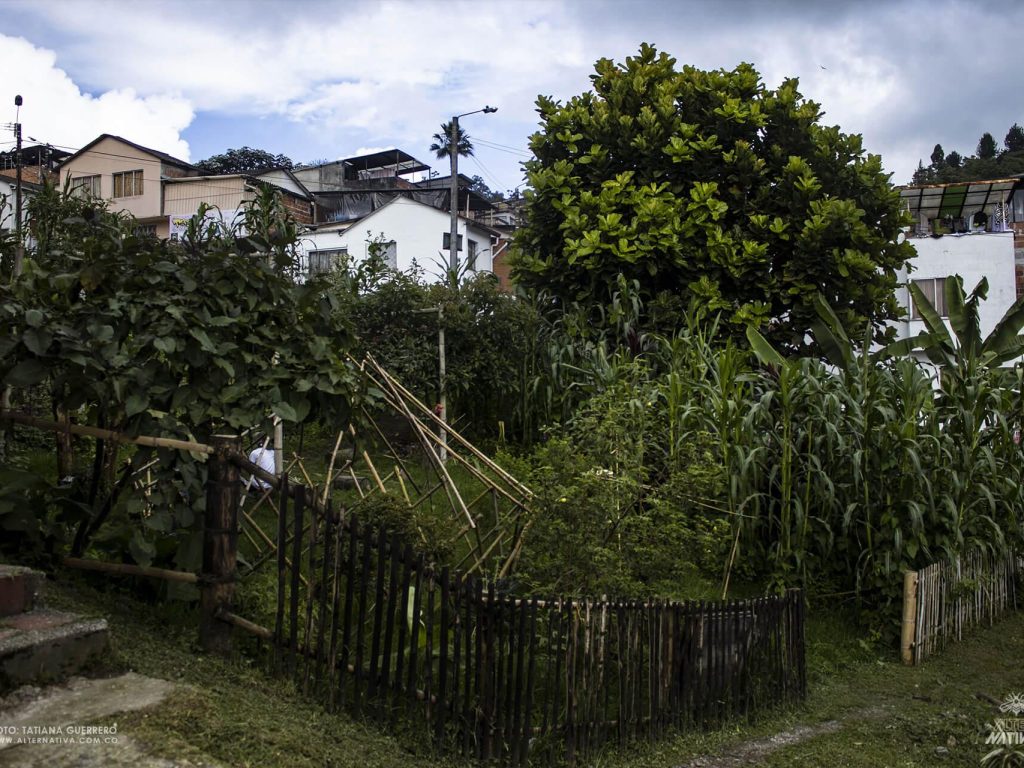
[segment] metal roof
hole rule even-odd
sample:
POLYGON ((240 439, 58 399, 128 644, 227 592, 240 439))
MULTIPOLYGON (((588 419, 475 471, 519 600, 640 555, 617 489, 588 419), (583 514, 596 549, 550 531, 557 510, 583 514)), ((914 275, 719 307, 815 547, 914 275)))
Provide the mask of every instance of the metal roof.
POLYGON ((345 165, 358 171, 362 171, 390 167, 395 167, 397 175, 429 170, 429 166, 423 163, 407 153, 398 149, 390 149, 370 154, 347 158, 342 161, 345 165))
POLYGON ((961 217, 965 209, 972 211, 983 210, 990 215, 997 204, 1005 204, 1021 180, 1017 177, 993 180, 947 184, 904 187, 900 190, 901 200, 915 218, 925 218, 929 220, 948 216, 961 217))

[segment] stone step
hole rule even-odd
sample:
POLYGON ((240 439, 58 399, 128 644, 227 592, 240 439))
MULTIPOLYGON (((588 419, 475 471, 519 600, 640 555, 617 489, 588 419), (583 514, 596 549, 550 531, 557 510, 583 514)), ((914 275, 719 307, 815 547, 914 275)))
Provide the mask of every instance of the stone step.
POLYGON ((0 563, 0 617, 10 616, 33 610, 38 603, 40 598, 45 578, 43 574, 26 567, 0 563))
POLYGON ((0 693, 28 683, 39 684, 59 681, 80 671, 100 658, 108 645, 107 621, 100 619, 84 619, 74 614, 47 609, 37 609, 30 612, 0 618, 0 693))

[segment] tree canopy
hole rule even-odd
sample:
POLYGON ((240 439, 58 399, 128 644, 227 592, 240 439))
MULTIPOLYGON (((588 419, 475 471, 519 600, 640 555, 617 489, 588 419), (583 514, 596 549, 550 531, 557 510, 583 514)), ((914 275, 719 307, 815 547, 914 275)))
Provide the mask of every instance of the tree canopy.
POLYGON ((244 146, 237 149, 228 149, 223 153, 212 156, 195 164, 200 169, 212 175, 260 172, 276 168, 293 168, 293 160, 282 154, 275 155, 263 150, 244 146))
MULTIPOLYGON (((452 122, 448 121, 441 124, 440 131, 432 136, 434 142, 430 145, 429 150, 435 153, 436 159, 442 159, 450 156, 451 152, 450 146, 451 144, 452 122)), ((459 156, 470 156, 474 154, 474 147, 469 136, 460 125, 458 131, 457 150, 459 156)))
POLYGON ((814 315, 811 298, 820 291, 846 322, 859 326, 869 319, 877 328, 900 313, 894 294, 897 271, 913 253, 909 245, 896 242, 903 222, 898 198, 876 155, 865 155, 860 137, 820 123, 820 105, 801 97, 796 79, 787 79, 776 89, 767 88, 752 65, 741 64, 731 71, 677 67, 675 59, 647 44, 621 66, 608 59, 597 61, 592 90, 561 103, 543 96, 537 101, 542 127, 530 138, 534 157, 524 164, 532 191, 527 194, 527 225, 517 234, 514 270, 520 285, 548 291, 563 306, 574 302, 599 309, 620 274, 638 286, 641 302, 685 306, 692 301, 723 316, 733 333, 748 324, 761 325, 775 342, 800 346, 814 315))
POLYGON ((993 134, 986 132, 981 136, 975 149, 975 154, 964 157, 955 150, 942 157, 940 144, 936 144, 927 167, 921 161, 911 180, 913 184, 942 184, 1003 178, 1024 173, 1024 128, 1015 123, 1008 131, 1004 139, 1004 150, 999 150, 993 134))

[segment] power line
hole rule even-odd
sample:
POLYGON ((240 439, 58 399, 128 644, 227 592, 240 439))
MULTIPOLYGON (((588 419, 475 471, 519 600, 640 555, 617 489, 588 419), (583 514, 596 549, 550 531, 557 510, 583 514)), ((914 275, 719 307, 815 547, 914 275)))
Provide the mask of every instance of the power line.
POLYGON ((532 153, 523 150, 523 149, 508 145, 506 145, 484 139, 474 138, 473 141, 492 148, 500 149, 528 156, 532 156, 532 153))
POLYGON ((505 147, 498 145, 493 145, 480 139, 472 139, 475 143, 487 148, 497 151, 529 158, 534 156, 530 153, 505 147))
POLYGON ((483 163, 479 159, 472 155, 469 155, 470 159, 474 162, 489 179, 492 183, 497 184, 498 189, 494 191, 500 191, 507 188, 501 181, 497 179, 483 163))

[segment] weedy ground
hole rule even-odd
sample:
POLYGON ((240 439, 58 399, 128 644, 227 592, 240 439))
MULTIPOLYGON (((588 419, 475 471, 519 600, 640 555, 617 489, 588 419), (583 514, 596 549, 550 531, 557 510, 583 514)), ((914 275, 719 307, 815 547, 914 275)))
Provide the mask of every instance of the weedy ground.
MULTIPOLYGON (((679 766, 697 768, 733 768, 740 765, 921 768, 937 766, 980 766, 982 756, 991 749, 983 743, 987 725, 999 714, 995 704, 1012 692, 1024 692, 1024 613, 1018 613, 952 647, 915 669, 899 665, 894 649, 875 645, 841 612, 824 613, 812 607, 808 633, 809 697, 803 706, 764 714, 751 722, 733 723, 709 732, 686 734, 607 753, 591 763, 606 768, 679 766)), ((127 669, 184 684, 168 702, 154 710, 120 717, 118 725, 142 740, 158 755, 196 759, 205 755, 226 765, 299 768, 352 767, 450 768, 468 763, 434 754, 413 734, 395 734, 341 715, 329 715, 286 683, 268 676, 258 664, 244 658, 222 660, 199 652, 195 612, 180 603, 141 603, 107 579, 65 576, 47 587, 51 604, 108 617, 113 645, 108 671, 127 669)))

